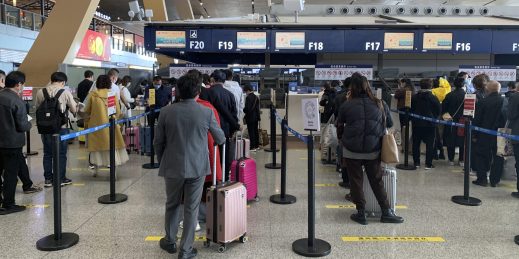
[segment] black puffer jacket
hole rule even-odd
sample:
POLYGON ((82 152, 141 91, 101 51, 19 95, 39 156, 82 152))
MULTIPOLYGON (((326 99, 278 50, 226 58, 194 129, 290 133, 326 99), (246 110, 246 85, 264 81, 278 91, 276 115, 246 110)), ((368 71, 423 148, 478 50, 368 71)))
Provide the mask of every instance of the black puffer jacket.
POLYGON ((384 111, 373 101, 368 98, 368 96, 363 96, 360 98, 356 98, 345 102, 340 109, 338 121, 338 136, 341 136, 341 142, 346 149, 355 153, 373 153, 381 150, 381 140, 385 132, 386 127, 389 128, 393 126, 393 123, 390 115, 388 106, 383 101, 384 111), (386 117, 386 125, 383 125, 383 123, 386 117))
MULTIPOLYGON (((434 119, 438 119, 441 113, 441 105, 438 99, 433 95, 431 91, 420 91, 412 97, 411 113, 434 119)), ((412 117, 413 127, 436 127, 436 125, 432 122, 427 121, 412 117)))

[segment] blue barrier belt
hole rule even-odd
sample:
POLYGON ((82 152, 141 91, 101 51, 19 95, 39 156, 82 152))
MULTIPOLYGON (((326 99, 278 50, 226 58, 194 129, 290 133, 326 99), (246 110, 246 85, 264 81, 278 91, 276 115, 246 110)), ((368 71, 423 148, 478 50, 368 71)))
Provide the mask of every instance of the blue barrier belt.
MULTIPOLYGON (((510 139, 515 141, 519 141, 519 136, 502 133, 494 130, 491 130, 472 125, 471 128, 476 131, 495 136, 504 137, 502 138, 510 139)), ((463 124, 446 121, 431 118, 410 113, 409 112, 409 116, 423 120, 431 122, 438 124, 441 124, 449 126, 460 127, 465 127, 465 125, 463 124)), ((393 112, 401 114, 407 114, 405 112, 394 110, 390 110, 393 112)))
MULTIPOLYGON (((285 125, 285 128, 290 132, 296 137, 302 141, 306 144, 308 144, 308 140, 306 136, 304 136, 300 133, 291 128, 287 125, 285 125)), ((275 113, 275 118, 278 123, 282 125, 282 119, 277 112, 276 110, 275 113)))
MULTIPOLYGON (((61 141, 65 141, 76 138, 81 136, 90 134, 101 130, 110 127, 110 123, 106 123, 108 124, 104 124, 91 128, 81 131, 63 135, 59 136, 61 141)), ((116 121, 116 124, 121 124, 141 118, 148 115, 152 113, 151 111, 149 112, 144 113, 129 118, 121 119, 116 121)), ((153 111, 153 113, 160 112, 160 109, 157 109, 153 111)))

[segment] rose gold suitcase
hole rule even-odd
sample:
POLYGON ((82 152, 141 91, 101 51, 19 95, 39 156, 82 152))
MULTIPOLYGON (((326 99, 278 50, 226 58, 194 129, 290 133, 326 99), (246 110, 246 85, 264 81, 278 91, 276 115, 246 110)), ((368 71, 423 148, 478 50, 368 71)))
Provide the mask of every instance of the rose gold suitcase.
MULTIPOLYGON (((206 238, 204 246, 209 247, 212 242, 220 245, 218 251, 222 253, 225 252, 227 244, 239 239, 239 241, 243 243, 247 242, 247 191, 244 185, 239 182, 229 182, 222 184, 216 184, 216 175, 213 173, 213 186, 207 192, 206 238)), ((213 168, 216 173, 216 150, 217 146, 215 146, 215 155, 213 168)), ((225 161, 225 154, 222 154, 222 161, 225 161)), ((223 167, 223 172, 226 170, 223 167)))

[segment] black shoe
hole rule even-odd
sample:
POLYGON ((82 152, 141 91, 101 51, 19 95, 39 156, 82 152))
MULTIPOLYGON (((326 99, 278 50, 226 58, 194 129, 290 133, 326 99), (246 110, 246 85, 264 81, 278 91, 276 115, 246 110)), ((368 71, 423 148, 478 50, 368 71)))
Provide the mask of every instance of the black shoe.
POLYGON ((352 202, 352 199, 351 194, 346 194, 345 199, 348 201, 352 202))
POLYGON ((514 198, 519 198, 519 192, 512 192, 511 196, 516 197, 514 198))
POLYGON ((39 192, 43 190, 42 188, 38 186, 36 187, 32 186, 34 187, 31 187, 27 189, 23 190, 24 194, 29 194, 39 192))
POLYGON ((488 183, 486 182, 481 182, 477 180, 472 181, 473 184, 478 185, 483 187, 487 187, 488 185, 488 183))
POLYGON ((431 164, 432 165, 427 165, 425 166, 425 170, 430 170, 435 168, 435 166, 431 164))
POLYGON ((362 225, 368 225, 367 216, 366 218, 365 211, 359 210, 358 210, 356 214, 352 214, 350 217, 352 220, 362 225))
POLYGON ((26 208, 25 206, 13 205, 12 205, 8 207, 4 207, 0 208, 0 215, 5 215, 20 212, 25 210, 26 208))
POLYGON ((45 180, 44 186, 45 188, 49 188, 53 186, 53 184, 52 180, 45 180))
POLYGON ((443 152, 441 153, 440 153, 438 158, 440 159, 438 160, 445 160, 446 158, 443 152))
POLYGON ((496 183, 490 183, 490 186, 495 188, 495 186, 496 188, 498 184, 496 183))
POLYGON ((343 188, 348 188, 346 189, 350 188, 350 183, 348 182, 344 183, 346 182, 339 182, 339 184, 338 185, 343 188))
POLYGON ((197 256, 197 250, 196 248, 192 248, 191 252, 186 253, 180 252, 178 256, 179 259, 186 259, 193 258, 197 256))
POLYGON ((160 244, 160 248, 164 250, 170 254, 173 254, 177 252, 177 250, 176 243, 169 243, 164 236, 162 239, 161 237, 159 244, 160 244))
POLYGON ((381 222, 384 223, 403 223, 404 221, 404 219, 403 218, 396 215, 392 209, 386 209, 388 210, 383 210, 381 218, 381 222))
POLYGON ((72 184, 72 180, 68 179, 69 178, 64 178, 63 180, 62 178, 61 185, 62 186, 64 186, 72 184))

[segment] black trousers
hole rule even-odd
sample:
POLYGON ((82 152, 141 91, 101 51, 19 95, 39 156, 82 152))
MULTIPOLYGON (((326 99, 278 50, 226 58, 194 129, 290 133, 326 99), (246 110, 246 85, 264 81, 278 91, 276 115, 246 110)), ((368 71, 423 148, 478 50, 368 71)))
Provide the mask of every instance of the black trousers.
POLYGON ((465 137, 457 135, 457 128, 449 126, 446 126, 444 130, 444 135, 446 135, 445 141, 446 139, 447 152, 449 161, 453 162, 455 158, 455 150, 457 146, 459 149, 459 161, 463 163, 465 156, 465 137))
MULTIPOLYGON (((9 207, 15 204, 15 194, 17 182, 17 176, 21 169, 22 165, 21 161, 23 161, 24 157, 22 152, 22 148, 15 148, 13 149, 0 149, 0 172, 2 172, 3 179, 4 181, 2 189, 3 200, 2 207, 9 207)), ((25 160, 23 163, 25 164, 25 160)))
POLYGON ((258 121, 248 121, 247 124, 247 129, 249 134, 250 142, 250 148, 253 149, 259 148, 259 128, 258 121))
POLYGON ((389 203, 387 198, 387 194, 384 188, 383 175, 380 158, 373 160, 358 160, 345 158, 344 160, 349 175, 350 185, 350 193, 353 201, 356 205, 357 210, 365 210, 365 203, 366 205, 365 196, 363 190, 363 186, 364 176, 362 168, 365 167, 367 178, 381 208, 383 210, 389 209, 389 203))
POLYGON ((438 154, 444 154, 443 145, 444 147, 443 138, 442 134, 440 134, 440 127, 442 126, 437 126, 435 130, 435 139, 434 143, 435 149, 435 155, 438 154))
POLYGON ((515 165, 517 177, 517 191, 519 191, 519 144, 514 144, 513 147, 515 159, 515 165))
MULTIPOLYGON (((29 170, 24 157, 22 157, 23 159, 19 162, 21 163, 20 170, 18 173, 18 177, 22 183, 22 188, 24 191, 27 190, 33 186, 33 183, 30 177, 30 175, 29 170)), ((1 176, 0 179, 0 204, 2 200, 1 191, 3 187, 3 182, 1 176)))
POLYGON ((434 145, 435 137, 435 133, 436 127, 413 127, 412 135, 413 145, 412 147, 414 164, 419 166, 420 162, 420 146, 423 140, 426 146, 426 166, 431 166, 433 160, 435 148, 434 145))
POLYGON ((503 173, 504 167, 504 158, 497 155, 497 147, 495 146, 489 148, 483 145, 479 146, 478 144, 474 145, 474 150, 472 162, 472 168, 477 174, 477 181, 481 183, 487 183, 487 172, 490 171, 489 179, 491 184, 498 184, 500 181, 503 173))

